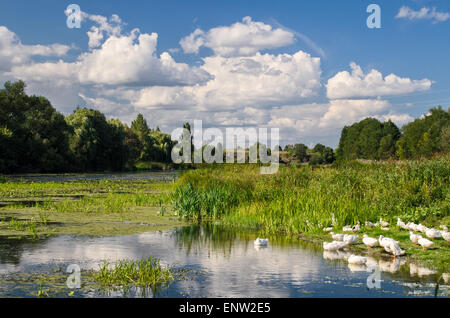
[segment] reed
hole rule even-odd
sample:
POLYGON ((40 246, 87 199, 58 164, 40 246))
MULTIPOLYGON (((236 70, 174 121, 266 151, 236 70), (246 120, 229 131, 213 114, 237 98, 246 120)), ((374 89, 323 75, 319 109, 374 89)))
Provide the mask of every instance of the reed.
POLYGON ((189 220, 215 221, 220 220, 222 224, 261 229, 270 232, 283 232, 291 234, 320 232, 325 227, 331 225, 333 214, 338 226, 368 221, 376 222, 380 217, 395 222, 398 216, 407 221, 420 222, 431 225, 436 222, 448 223, 450 212, 449 201, 450 157, 443 157, 437 160, 375 163, 345 162, 328 167, 312 167, 308 166, 294 167, 289 166, 281 167, 278 173, 273 175, 261 175, 257 165, 225 165, 187 172, 179 181, 172 197, 174 210, 181 216, 189 220))

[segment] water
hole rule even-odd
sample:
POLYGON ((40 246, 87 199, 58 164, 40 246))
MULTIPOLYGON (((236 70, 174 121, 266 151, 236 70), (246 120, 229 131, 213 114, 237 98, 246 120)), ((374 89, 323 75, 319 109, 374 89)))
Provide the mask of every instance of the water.
POLYGON ((80 174, 49 174, 47 175, 43 174, 31 175, 33 174, 25 175, 18 175, 8 176, 8 181, 13 182, 68 182, 90 180, 132 180, 143 180, 166 181, 170 181, 176 179, 178 176, 179 172, 174 170, 175 171, 157 171, 135 172, 111 173, 80 174))
MULTIPOLYGON (((163 264, 174 265, 176 269, 186 268, 196 271, 188 280, 177 281, 154 296, 163 297, 392 297, 449 295, 450 290, 448 285, 436 285, 437 275, 428 275, 422 270, 421 277, 409 270, 407 265, 396 264, 387 259, 382 265, 380 288, 367 289, 367 278, 372 274, 364 269, 350 268, 345 261, 337 259, 343 255, 324 253, 319 245, 290 240, 280 237, 271 237, 268 248, 256 249, 253 243, 255 234, 239 232, 217 226, 207 227, 189 226, 166 231, 125 236, 107 237, 59 236, 35 242, 0 240, 0 276, 10 279, 10 283, 0 285, 0 297, 16 296, 30 297, 30 286, 18 279, 25 273, 48 272, 57 268, 65 269, 70 264, 78 264, 83 270, 95 269, 106 260, 113 262, 122 259, 139 259, 151 255, 160 258, 163 264)), ((120 292, 105 293, 90 289, 76 291, 76 297, 89 297, 103 296, 119 297, 124 295, 120 292)), ((127 297, 139 297, 143 294, 132 290, 127 297)), ((67 296, 67 289, 57 296, 67 296)), ((39 286, 33 285, 31 289, 38 290, 39 286)))

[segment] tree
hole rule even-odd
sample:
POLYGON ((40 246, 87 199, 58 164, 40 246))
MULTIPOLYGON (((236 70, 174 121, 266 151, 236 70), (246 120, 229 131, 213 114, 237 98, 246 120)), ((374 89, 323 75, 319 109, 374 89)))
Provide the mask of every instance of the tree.
POLYGON ((73 128, 74 133, 70 139, 70 148, 74 155, 77 164, 77 168, 82 171, 100 171, 113 170, 117 167, 114 162, 117 158, 118 154, 114 153, 111 148, 114 137, 114 131, 108 123, 104 115, 100 112, 96 110, 84 108, 78 108, 75 112, 66 118, 67 123, 73 128))
POLYGON ((294 147, 294 153, 297 158, 300 162, 304 162, 308 160, 307 150, 308 150, 307 146, 303 144, 295 144, 294 147))
POLYGON ((5 89, 0 90, 0 145, 2 152, 0 159, 0 171, 5 173, 20 172, 60 172, 68 168, 69 155, 68 138, 71 132, 69 127, 66 123, 63 115, 58 112, 45 97, 29 96, 25 93, 25 82, 19 81, 14 83, 8 82, 4 84, 5 89))
POLYGON ((346 126, 342 131, 338 148, 336 152, 338 159, 350 160, 355 159, 369 159, 374 160, 391 158, 396 156, 395 145, 401 134, 397 126, 389 120, 388 122, 382 123, 378 120, 374 118, 367 118, 350 126, 346 126))
POLYGON ((430 109, 429 114, 422 117, 402 127, 403 134, 396 144, 397 153, 401 159, 414 159, 424 157, 430 157, 435 153, 448 151, 442 137, 445 133, 447 128, 450 124, 450 109, 444 110, 440 107, 430 109))

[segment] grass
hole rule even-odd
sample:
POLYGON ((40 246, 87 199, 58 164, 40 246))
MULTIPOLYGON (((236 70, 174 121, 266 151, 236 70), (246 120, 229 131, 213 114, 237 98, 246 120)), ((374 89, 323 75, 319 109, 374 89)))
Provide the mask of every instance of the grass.
MULTIPOLYGON (((358 220, 363 224, 367 221, 376 222, 381 217, 395 225, 398 216, 406 222, 411 221, 420 222, 429 227, 437 227, 442 224, 450 226, 450 157, 442 157, 436 160, 368 163, 348 162, 326 167, 300 166, 302 167, 281 166, 279 172, 273 175, 261 175, 258 165, 223 165, 188 172, 179 179, 172 198, 174 211, 182 217, 190 221, 219 222, 224 225, 257 230, 268 235, 278 233, 290 235, 316 235, 325 238, 323 228, 330 226, 334 215, 338 229, 348 224, 356 224, 358 220)), ((399 239, 417 259, 448 268, 450 244, 442 240, 437 242, 438 250, 422 251, 410 245, 409 237, 406 231, 400 232, 391 225, 391 231, 379 233, 386 236, 391 235, 399 239)), ((378 234, 368 230, 367 234, 378 234)))
POLYGON ((107 262, 103 264, 99 271, 93 273, 94 280, 99 283, 102 288, 111 290, 120 289, 126 290, 131 287, 138 287, 146 289, 151 289, 155 294, 155 291, 169 285, 175 278, 174 271, 167 266, 161 265, 160 260, 151 256, 148 258, 137 261, 129 260, 123 260, 119 261, 112 266, 107 262))

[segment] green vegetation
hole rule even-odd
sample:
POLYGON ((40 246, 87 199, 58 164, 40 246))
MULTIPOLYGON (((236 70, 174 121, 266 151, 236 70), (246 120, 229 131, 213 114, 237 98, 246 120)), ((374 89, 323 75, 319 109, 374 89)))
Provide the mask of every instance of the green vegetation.
POLYGON ((112 266, 108 262, 104 263, 100 270, 92 274, 95 281, 99 283, 102 289, 115 290, 117 289, 126 290, 132 287, 139 287, 147 289, 151 289, 153 293, 165 286, 167 287, 175 278, 174 270, 166 266, 161 265, 160 260, 150 256, 149 258, 137 261, 127 260, 121 260, 112 266))
MULTIPOLYGON (((405 221, 420 222, 427 226, 450 225, 449 189, 450 167, 450 157, 443 157, 437 160, 369 163, 346 162, 328 167, 314 168, 310 166, 292 167, 282 166, 276 175, 260 175, 259 167, 252 165, 226 165, 187 172, 179 181, 173 197, 173 209, 187 220, 218 221, 222 224, 258 230, 265 233, 284 233, 290 235, 308 234, 313 235, 323 235, 322 229, 332 224, 333 214, 335 217, 337 230, 348 224, 356 224, 358 220, 363 224, 367 221, 376 222, 381 217, 395 224, 398 216, 405 221)), ((438 254, 448 257, 449 244, 443 241, 439 246, 447 252, 438 254)), ((414 253, 418 253, 426 259, 430 251, 424 252, 414 248, 414 253)), ((409 240, 404 233, 399 236, 402 240, 409 240)), ((383 232, 384 236, 391 232, 383 232)))
POLYGON ((299 163, 303 163, 308 162, 313 165, 322 164, 330 164, 335 161, 335 157, 333 149, 325 146, 319 143, 313 149, 309 149, 306 145, 302 144, 286 145, 283 152, 281 152, 281 157, 283 157, 283 153, 285 155, 283 159, 287 162, 298 161, 299 163))
POLYGON ((127 181, 121 180, 108 181, 104 180, 88 180, 81 182, 45 182, 39 183, 17 182, 7 182, 0 185, 0 236, 11 237, 26 237, 34 239, 51 235, 66 234, 101 235, 116 235, 138 233, 166 229, 182 224, 173 214, 169 206, 170 194, 174 186, 173 182, 163 182, 153 183, 142 180, 127 181))
POLYGON ((25 93, 25 82, 19 81, 15 83, 7 82, 0 91, 0 148, 2 152, 0 158, 0 173, 61 172, 110 171, 133 170, 135 165, 140 161, 154 161, 167 163, 171 160, 170 153, 174 144, 169 135, 163 133, 157 128, 153 130, 149 128, 143 116, 139 115, 130 128, 117 119, 107 120, 104 114, 96 110, 84 108, 77 108, 74 113, 66 117, 57 111, 45 97, 29 96, 25 93))
POLYGON ((397 154, 400 159, 404 159, 419 158, 423 157, 428 158, 432 157, 436 153, 448 153, 450 150, 450 108, 445 112, 441 107, 430 109, 429 114, 406 125, 402 128, 403 134, 397 143, 397 154))
POLYGON ((338 160, 366 159, 371 160, 400 159, 411 159, 430 158, 438 153, 448 153, 450 149, 450 108, 446 112, 440 107, 430 109, 429 114, 406 125, 402 128, 402 132, 390 121, 383 123, 373 118, 367 118, 348 127, 343 128, 338 148, 336 153, 338 160))
POLYGON ((401 133, 397 126, 390 121, 383 123, 374 118, 367 118, 348 127, 347 126, 343 128, 338 148, 336 151, 338 159, 344 160, 361 159, 386 159, 395 158, 395 144, 400 137, 401 133))

